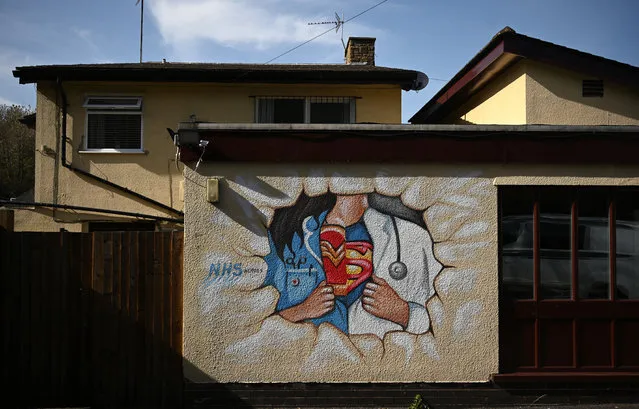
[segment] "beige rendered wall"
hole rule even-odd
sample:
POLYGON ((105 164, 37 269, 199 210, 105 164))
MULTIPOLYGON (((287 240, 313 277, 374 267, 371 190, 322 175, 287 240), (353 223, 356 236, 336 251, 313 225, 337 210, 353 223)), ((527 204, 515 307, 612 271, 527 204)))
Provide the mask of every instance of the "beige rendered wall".
MULTIPOLYGON (((307 166, 289 165, 202 164, 197 173, 186 167, 184 306, 184 353, 185 375, 192 382, 484 382, 498 371, 498 238, 497 190, 499 185, 639 185, 639 167, 596 166, 567 167, 527 166, 408 165, 404 166, 346 165, 307 166), (423 303, 422 326, 409 322, 405 331, 383 319, 361 320, 361 297, 346 310, 348 327, 340 330, 334 322, 291 322, 281 308, 310 278, 312 286, 318 285, 330 267, 323 263, 310 270, 308 258, 299 266, 299 256, 320 245, 314 238, 318 227, 300 213, 277 225, 278 212, 287 212, 303 203, 316 203, 326 197, 327 191, 346 198, 374 192, 417 213, 424 223, 401 221, 397 226, 402 248, 401 257, 408 267, 406 278, 394 280, 386 268, 395 258, 394 232, 386 217, 371 218, 369 214, 386 213, 366 195, 368 206, 362 219, 372 238, 372 274, 383 278, 404 302, 423 303), (298 231, 302 239, 289 241, 296 255, 283 252, 292 264, 283 266, 271 240, 283 226, 298 231), (212 204, 205 199, 207 178, 218 178, 220 201, 212 204)), ((380 296, 378 313, 389 307, 380 296)), ((419 319, 419 308, 410 309, 410 317, 419 319)), ((298 301, 302 304, 312 297, 303 293, 298 301)), ((403 304, 395 298, 394 305, 403 304)))
POLYGON ((499 124, 504 125, 526 124, 526 89, 527 79, 524 64, 518 64, 490 83, 441 123, 499 124))
MULTIPOLYGON (((482 382, 498 371, 497 296, 497 188, 473 166, 373 166, 225 165, 204 163, 197 172, 185 168, 184 360, 186 377, 195 382, 482 382), (362 218, 372 243, 372 257, 368 253, 369 266, 378 283, 368 311, 361 297, 340 303, 339 297, 320 321, 294 320, 287 309, 292 307, 309 312, 317 298, 308 294, 328 276, 336 262, 326 255, 321 218, 306 218, 306 203, 321 207, 329 192, 337 195, 336 201, 367 198, 362 218), (403 209, 415 217, 409 221, 396 216, 401 258, 407 266, 407 276, 392 276, 388 268, 396 259, 396 238, 390 215, 403 209), (210 177, 220 178, 220 202, 211 205, 206 199, 206 180, 210 177), (283 242, 288 247, 280 257, 274 244, 282 228, 300 232, 283 242), (393 322, 400 319, 402 306, 409 306, 405 328, 393 322), (301 215, 278 218, 278 213, 303 209, 301 215), (387 204, 375 204, 370 193, 376 192, 387 204)), ((358 209, 336 203, 323 206, 358 218, 358 209)), ((366 259, 364 250, 354 253, 347 246, 344 259, 366 259)), ((326 218, 326 224, 348 224, 326 218)), ((351 291, 358 297, 356 280, 351 291)), ((335 283, 334 292, 344 287, 335 283)))
POLYGON ((604 94, 603 98, 595 97, 582 98, 582 79, 596 79, 541 63, 529 62, 527 66, 526 98, 527 114, 527 123, 532 124, 611 125, 639 125, 639 91, 630 89, 608 80, 604 80, 604 94))
MULTIPOLYGON (((175 148, 166 130, 167 126, 176 130, 178 122, 187 121, 193 113, 201 121, 236 123, 254 122, 254 96, 356 96, 356 121, 362 122, 401 123, 401 90, 398 86, 376 85, 357 86, 323 85, 278 85, 258 84, 244 85, 129 83, 102 83, 78 82, 63 84, 68 100, 67 135, 67 159, 75 166, 174 208, 182 209, 182 168, 175 163, 175 148), (143 97, 143 154, 81 153, 84 141, 86 111, 82 106, 87 95, 134 95, 143 97)), ((35 200, 39 201, 118 210, 170 217, 174 216, 97 182, 62 168, 60 160, 61 114, 58 108, 61 98, 54 83, 39 83, 37 94, 36 164, 35 200), (51 155, 46 148, 54 149, 51 155)), ((62 227, 75 232, 82 229, 82 220, 106 218, 102 216, 64 212, 57 210, 53 219, 37 217, 16 226, 17 230, 57 230, 62 227)))

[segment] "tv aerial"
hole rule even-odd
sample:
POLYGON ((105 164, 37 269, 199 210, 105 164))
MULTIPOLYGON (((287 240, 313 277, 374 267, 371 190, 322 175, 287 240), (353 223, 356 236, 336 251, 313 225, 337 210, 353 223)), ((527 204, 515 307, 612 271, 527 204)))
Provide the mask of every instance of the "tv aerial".
POLYGON ((340 16, 336 11, 335 13, 335 20, 333 21, 309 22, 308 25, 326 25, 330 24, 335 26, 335 31, 336 33, 341 31, 341 41, 344 48, 345 49, 346 49, 346 45, 344 42, 344 35, 343 30, 344 22, 345 24, 343 13, 341 17, 340 16))

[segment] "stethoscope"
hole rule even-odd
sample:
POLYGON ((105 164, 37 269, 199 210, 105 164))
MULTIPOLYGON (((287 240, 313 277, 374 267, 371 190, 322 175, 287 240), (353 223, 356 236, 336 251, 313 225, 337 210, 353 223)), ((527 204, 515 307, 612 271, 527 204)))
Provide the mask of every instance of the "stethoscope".
POLYGON ((397 252, 397 256, 395 261, 389 265, 389 273, 390 277, 396 280, 400 280, 404 279, 407 275, 407 267, 405 263, 401 261, 401 255, 400 240, 399 233, 395 217, 390 215, 393 226, 395 235, 397 252))

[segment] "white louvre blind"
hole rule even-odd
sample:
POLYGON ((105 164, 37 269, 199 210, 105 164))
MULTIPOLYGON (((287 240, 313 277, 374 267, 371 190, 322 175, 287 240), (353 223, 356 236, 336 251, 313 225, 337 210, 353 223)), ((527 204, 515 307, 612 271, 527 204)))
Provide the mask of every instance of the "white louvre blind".
POLYGON ((141 114, 109 113, 97 113, 89 112, 88 117, 88 126, 87 149, 141 149, 141 114))
POLYGON ((117 151, 142 150, 142 125, 141 98, 137 97, 88 97, 84 105, 87 109, 86 146, 87 150, 113 150, 117 151))

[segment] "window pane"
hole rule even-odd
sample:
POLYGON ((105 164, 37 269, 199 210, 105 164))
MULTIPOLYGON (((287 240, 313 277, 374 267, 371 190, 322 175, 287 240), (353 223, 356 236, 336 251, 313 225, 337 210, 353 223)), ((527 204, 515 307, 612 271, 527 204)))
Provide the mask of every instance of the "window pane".
POLYGON ((533 270, 534 266, 533 259, 533 216, 534 196, 530 188, 505 188, 502 195, 502 222, 501 226, 502 234, 502 281, 505 298, 524 299, 533 299, 533 281, 534 277, 533 270))
POLYGON ((96 107, 103 106, 101 107, 122 108, 132 108, 139 109, 141 105, 141 97, 88 97, 85 103, 85 107, 96 107))
POLYGON ((579 233, 578 242, 578 275, 579 297, 585 299, 608 299, 610 283, 609 252, 609 238, 610 232, 608 220, 609 204, 607 191, 590 189, 579 194, 578 211, 579 233))
POLYGON ((540 271, 541 281, 540 286, 542 299, 571 299, 571 211, 572 201, 570 196, 566 193, 566 189, 545 188, 541 190, 540 201, 540 219, 539 223, 540 251, 540 271))
POLYGON ((88 123, 87 148, 92 149, 141 149, 141 115, 135 114, 111 114, 89 113, 88 118, 88 123))
POLYGON ((305 103, 303 99, 273 99, 273 123, 304 123, 304 119, 305 103))
POLYGON ((344 102, 311 102, 311 114, 310 123, 350 123, 350 104, 349 100, 344 102))
POLYGON ((616 197, 616 297, 619 299, 639 299, 639 192, 635 191, 621 191, 616 197))

